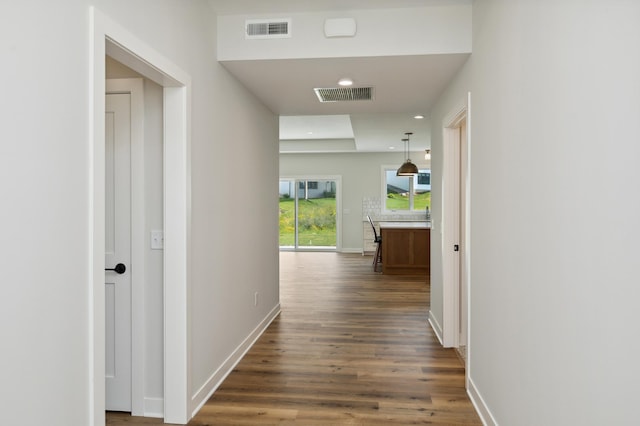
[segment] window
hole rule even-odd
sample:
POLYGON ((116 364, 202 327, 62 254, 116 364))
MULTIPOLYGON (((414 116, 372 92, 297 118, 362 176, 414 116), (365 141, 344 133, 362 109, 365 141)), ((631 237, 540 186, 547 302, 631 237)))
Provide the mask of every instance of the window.
POLYGON ((316 181, 300 181, 299 184, 299 189, 301 190, 305 190, 314 189, 314 190, 318 189, 318 182, 316 181))
POLYGON ((304 179, 290 179, 282 178, 279 184, 279 211, 280 247, 287 249, 336 249, 337 245, 337 179, 332 179, 311 181, 304 179))
POLYGON ((418 185, 429 185, 430 187, 430 172, 426 171, 423 171, 418 174, 418 178, 417 181, 418 185))
POLYGON ((400 212, 423 211, 428 207, 430 210, 431 194, 430 169, 420 169, 418 175, 414 176, 396 176, 396 167, 383 167, 383 190, 384 210, 400 212))

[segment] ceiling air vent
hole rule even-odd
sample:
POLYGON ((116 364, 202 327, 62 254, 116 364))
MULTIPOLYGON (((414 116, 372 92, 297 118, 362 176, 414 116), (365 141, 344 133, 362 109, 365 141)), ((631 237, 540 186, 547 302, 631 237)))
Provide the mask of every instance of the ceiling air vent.
POLYGON ((281 19, 259 20, 247 20, 245 23, 245 38, 249 39, 266 38, 286 38, 291 37, 290 28, 291 30, 291 19, 281 19))
POLYGON ((373 100, 373 87, 350 87, 348 88, 315 88, 314 90, 320 102, 330 102, 353 101, 373 100))

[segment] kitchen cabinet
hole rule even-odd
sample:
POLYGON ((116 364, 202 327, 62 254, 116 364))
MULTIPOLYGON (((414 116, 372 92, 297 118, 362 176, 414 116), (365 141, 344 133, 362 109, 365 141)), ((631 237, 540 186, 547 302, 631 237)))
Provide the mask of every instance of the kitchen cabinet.
POLYGON ((428 274, 430 271, 430 228, 428 222, 424 221, 416 221, 414 222, 379 222, 380 230, 382 238, 382 270, 384 274, 428 274))

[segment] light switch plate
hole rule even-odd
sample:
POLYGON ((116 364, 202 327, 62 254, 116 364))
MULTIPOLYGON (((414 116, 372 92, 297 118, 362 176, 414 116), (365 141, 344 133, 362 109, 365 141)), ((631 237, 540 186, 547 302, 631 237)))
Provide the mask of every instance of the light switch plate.
POLYGON ((164 234, 162 230, 152 230, 151 233, 151 249, 158 250, 160 250, 164 248, 164 234))

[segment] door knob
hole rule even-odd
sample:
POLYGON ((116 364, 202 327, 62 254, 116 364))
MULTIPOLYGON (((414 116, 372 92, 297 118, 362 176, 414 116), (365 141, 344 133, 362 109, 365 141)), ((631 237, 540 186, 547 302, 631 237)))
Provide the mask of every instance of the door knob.
POLYGON ((105 268, 105 271, 114 271, 119 274, 121 274, 125 273, 126 269, 126 267, 124 264, 120 263, 119 263, 114 267, 116 268, 105 268))

